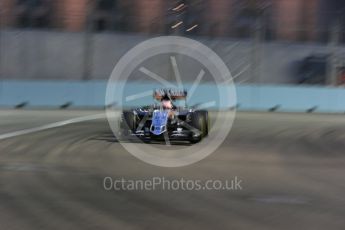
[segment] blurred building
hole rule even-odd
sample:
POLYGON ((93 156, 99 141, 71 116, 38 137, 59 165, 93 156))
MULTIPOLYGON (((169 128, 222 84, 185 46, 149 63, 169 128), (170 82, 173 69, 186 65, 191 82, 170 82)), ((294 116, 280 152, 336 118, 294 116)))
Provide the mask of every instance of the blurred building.
POLYGON ((258 25, 264 32, 263 36, 268 39, 301 40, 324 39, 328 34, 329 28, 336 22, 342 22, 341 16, 345 8, 345 2, 338 0, 1 0, 0 13, 0 24, 2 28, 25 28, 48 29, 58 29, 68 31, 83 31, 87 29, 95 31, 121 31, 166 34, 185 34, 215 36, 250 37, 258 25))

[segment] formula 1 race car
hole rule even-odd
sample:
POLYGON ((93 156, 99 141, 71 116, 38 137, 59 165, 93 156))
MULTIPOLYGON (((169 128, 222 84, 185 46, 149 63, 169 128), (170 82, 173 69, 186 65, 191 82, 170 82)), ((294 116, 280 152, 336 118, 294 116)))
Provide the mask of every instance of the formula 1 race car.
POLYGON ((186 103, 187 92, 185 90, 163 89, 159 89, 153 91, 153 98, 160 103, 124 111, 123 111, 120 125, 121 133, 127 136, 135 136, 147 142, 151 140, 165 140, 166 142, 172 140, 190 141, 191 143, 195 143, 199 142, 208 135, 209 127, 209 120, 208 111, 202 110, 197 110, 193 108, 187 108, 186 103), (177 100, 184 100, 184 106, 175 106, 174 102, 177 100))

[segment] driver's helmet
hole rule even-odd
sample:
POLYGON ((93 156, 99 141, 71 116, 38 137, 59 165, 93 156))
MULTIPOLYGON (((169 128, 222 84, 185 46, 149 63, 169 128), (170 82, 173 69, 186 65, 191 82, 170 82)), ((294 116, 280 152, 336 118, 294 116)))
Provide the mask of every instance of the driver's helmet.
POLYGON ((161 99, 161 104, 164 110, 165 109, 173 109, 176 107, 173 104, 173 103, 169 95, 167 94, 165 94, 161 99))

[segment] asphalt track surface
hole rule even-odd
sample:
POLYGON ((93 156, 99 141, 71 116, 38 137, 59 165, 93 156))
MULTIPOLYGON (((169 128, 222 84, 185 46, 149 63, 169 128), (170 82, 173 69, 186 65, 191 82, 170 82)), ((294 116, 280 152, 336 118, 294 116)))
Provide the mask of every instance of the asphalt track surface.
MULTIPOLYGON (((207 158, 190 166, 175 168, 156 167, 142 162, 125 151, 120 144, 116 142, 105 119, 89 120, 25 134, 18 135, 0 140, 0 229, 247 229, 329 229, 345 229, 345 199, 345 117, 341 115, 289 114, 260 113, 238 113, 232 131, 219 149, 207 158), (164 177, 170 180, 183 178, 205 180, 209 179, 226 180, 236 176, 242 180, 241 189, 235 190, 158 190, 150 191, 104 190, 103 181, 106 176, 137 180, 164 177)), ((21 111, 1 110, 0 115, 0 135, 44 125, 77 117, 100 113, 100 111, 21 111)))

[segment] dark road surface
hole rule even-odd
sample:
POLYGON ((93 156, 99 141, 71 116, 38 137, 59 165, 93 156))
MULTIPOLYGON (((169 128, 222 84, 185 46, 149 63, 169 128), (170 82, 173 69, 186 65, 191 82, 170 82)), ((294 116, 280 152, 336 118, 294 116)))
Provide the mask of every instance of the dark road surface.
MULTIPOLYGON (((210 156, 192 165, 178 168, 161 168, 144 163, 125 151, 121 145, 116 142, 104 118, 82 122, 16 136, 0 140, 0 229, 172 229, 253 229, 257 230, 298 229, 344 230, 345 223, 345 117, 341 115, 334 115, 251 113, 238 113, 231 132, 221 147, 210 156), (137 180, 163 176, 168 179, 225 180, 237 177, 242 180, 242 190, 199 190, 185 191, 181 190, 129 191, 107 191, 102 187, 105 176, 137 180)), ((68 119, 98 113, 100 111, 0 111, 0 135, 68 119)))

